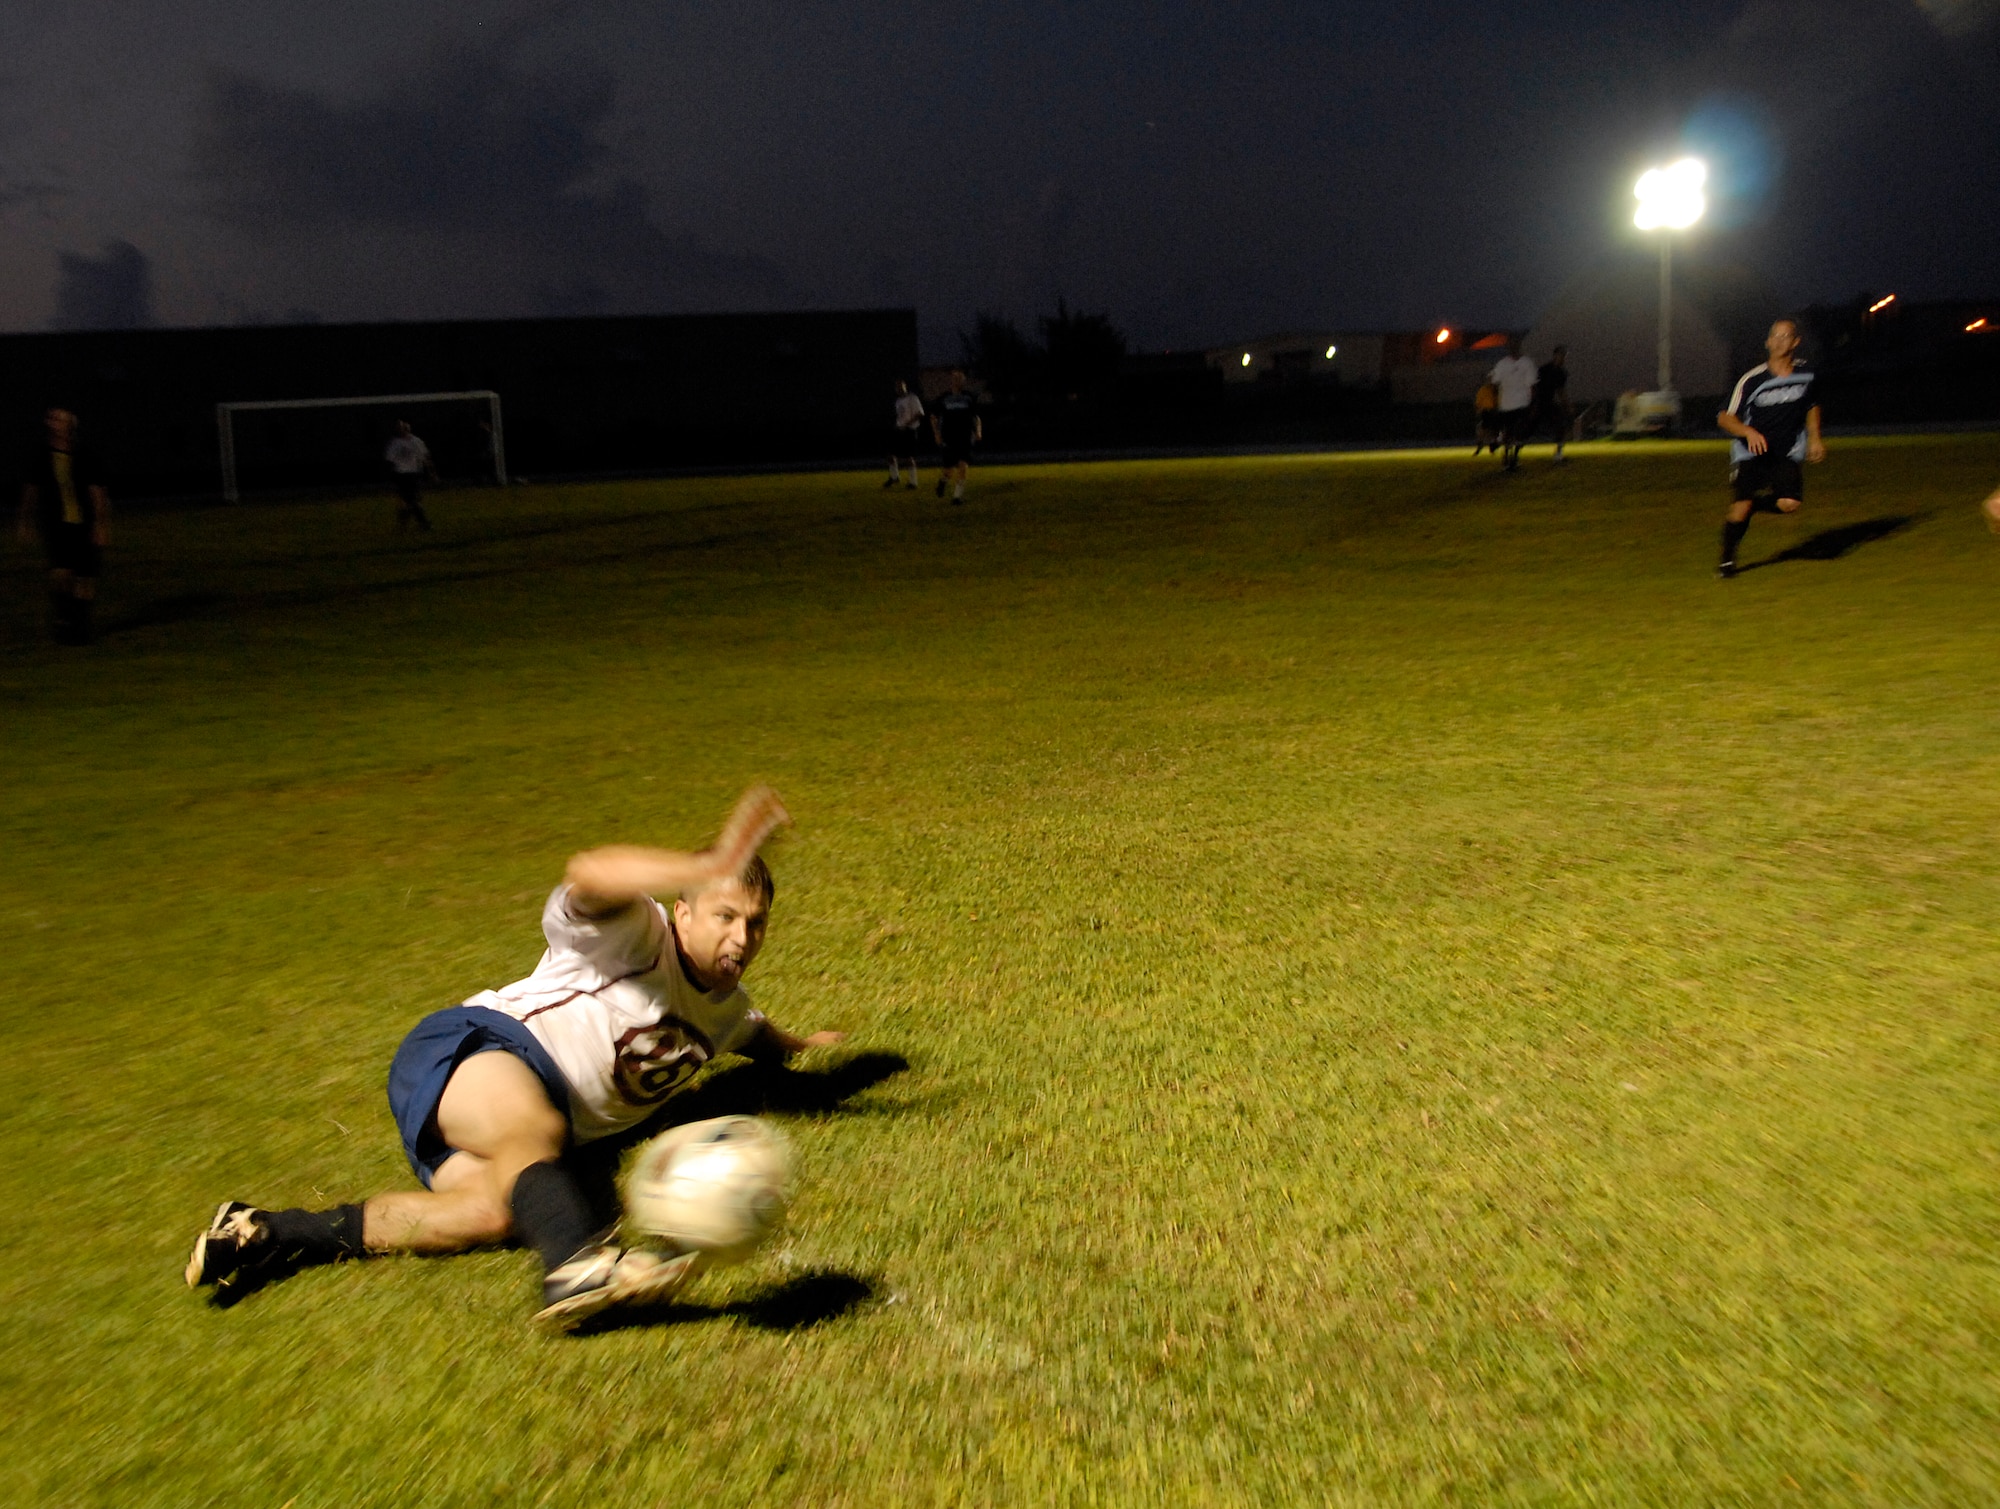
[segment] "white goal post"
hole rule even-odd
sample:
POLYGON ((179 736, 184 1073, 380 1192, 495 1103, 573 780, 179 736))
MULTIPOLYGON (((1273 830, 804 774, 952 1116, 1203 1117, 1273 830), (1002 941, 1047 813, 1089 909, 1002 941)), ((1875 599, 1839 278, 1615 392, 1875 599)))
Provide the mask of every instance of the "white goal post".
POLYGON ((449 401, 484 401, 488 404, 492 442, 492 459, 497 483, 507 484, 501 398, 493 389, 464 391, 282 400, 245 401, 217 403, 216 410, 224 499, 231 504, 240 501, 235 443, 234 416, 242 412, 368 406, 386 407, 449 401))

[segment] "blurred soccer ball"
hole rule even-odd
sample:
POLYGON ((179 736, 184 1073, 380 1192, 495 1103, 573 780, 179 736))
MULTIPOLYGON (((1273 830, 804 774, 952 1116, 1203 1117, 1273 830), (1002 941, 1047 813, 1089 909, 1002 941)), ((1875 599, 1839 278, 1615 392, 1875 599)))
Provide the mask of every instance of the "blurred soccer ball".
POLYGON ((682 1126, 651 1141, 640 1151, 623 1183, 627 1233, 706 1254, 712 1267, 743 1261, 782 1224, 787 1210, 793 1161, 789 1143, 771 1125, 754 1117, 732 1116, 682 1126))
POLYGON ((1984 501, 1983 511, 1990 529, 2000 534, 2000 490, 1999 488, 1984 501))

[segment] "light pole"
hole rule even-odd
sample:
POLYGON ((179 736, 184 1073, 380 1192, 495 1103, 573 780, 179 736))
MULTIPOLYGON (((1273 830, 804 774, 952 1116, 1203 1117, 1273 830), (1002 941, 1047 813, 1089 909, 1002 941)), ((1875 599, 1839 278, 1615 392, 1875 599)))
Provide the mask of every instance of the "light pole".
POLYGON ((1640 230, 1660 232, 1660 296, 1657 380, 1659 393, 1672 394, 1671 329, 1671 232, 1688 229, 1699 220, 1707 207, 1703 191, 1707 175, 1706 165, 1696 158, 1684 158, 1666 167, 1650 169, 1638 179, 1634 193, 1639 202, 1633 221, 1640 230))

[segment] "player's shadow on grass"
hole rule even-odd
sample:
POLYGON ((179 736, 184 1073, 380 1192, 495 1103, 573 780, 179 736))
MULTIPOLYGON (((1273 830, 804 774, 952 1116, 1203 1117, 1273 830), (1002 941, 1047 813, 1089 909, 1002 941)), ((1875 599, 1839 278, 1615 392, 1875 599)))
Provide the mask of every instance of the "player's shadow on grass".
POLYGON ((1746 565, 1743 570, 1753 570, 1794 561, 1830 561, 1839 559, 1858 547, 1891 536, 1918 521, 1921 514, 1885 516, 1821 531, 1763 560, 1746 565))
POLYGON ((115 635, 139 629, 182 622, 196 618, 228 600, 220 594, 209 592, 189 592, 147 601, 111 618, 104 624, 102 632, 107 635, 115 635))
POLYGON ((836 1271, 819 1271, 801 1275, 747 1298, 720 1305, 672 1304, 643 1309, 611 1310, 578 1329, 577 1335, 592 1335, 628 1329, 727 1319, 765 1331, 798 1332, 831 1322, 855 1310, 874 1296, 876 1286, 859 1276, 836 1271))

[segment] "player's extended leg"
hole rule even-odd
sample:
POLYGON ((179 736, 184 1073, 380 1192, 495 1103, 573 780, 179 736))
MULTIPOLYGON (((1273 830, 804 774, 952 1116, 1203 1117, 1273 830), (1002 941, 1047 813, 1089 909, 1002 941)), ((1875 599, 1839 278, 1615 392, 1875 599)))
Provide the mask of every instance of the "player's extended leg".
POLYGON ((1740 544, 1747 530, 1754 505, 1754 499, 1734 499, 1726 515, 1721 538, 1721 551, 1717 571, 1718 576, 1726 579, 1737 574, 1737 555, 1740 544))
POLYGON ((52 636, 56 643, 65 645, 75 643, 75 598, 73 590, 73 575, 68 569, 56 568, 50 571, 48 579, 48 603, 52 636))
MULTIPOLYGON (((437 1167, 430 1190, 393 1192, 372 1197, 365 1205, 364 1244, 369 1252, 401 1251, 435 1256, 504 1241, 516 1231, 513 1201, 523 1171, 561 1158, 567 1135, 567 1119, 551 1101, 538 1076, 525 1062, 507 1051, 485 1051, 465 1059, 452 1074, 435 1112, 439 1133, 454 1152, 437 1167)), ((522 1236, 541 1249, 540 1236, 564 1246, 551 1268, 587 1244, 592 1230, 587 1206, 565 1174, 551 1199, 532 1200, 522 1236)))

